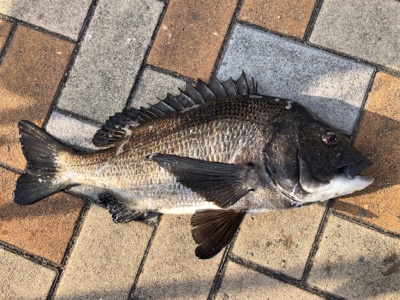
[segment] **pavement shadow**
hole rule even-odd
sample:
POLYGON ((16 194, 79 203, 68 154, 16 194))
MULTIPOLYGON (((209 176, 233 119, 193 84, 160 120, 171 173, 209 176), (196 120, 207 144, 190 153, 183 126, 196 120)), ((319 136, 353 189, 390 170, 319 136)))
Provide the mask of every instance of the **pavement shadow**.
MULTIPOLYGON (((355 256, 353 261, 336 260, 333 256, 311 270, 312 276, 308 282, 309 290, 316 286, 319 290, 313 292, 327 299, 337 299, 334 295, 354 299, 364 299, 378 297, 392 296, 400 291, 400 287, 397 283, 400 278, 400 257, 398 253, 391 253, 380 259, 363 259, 355 256)), ((248 299, 265 295, 265 299, 277 294, 281 297, 290 296, 286 293, 300 294, 296 287, 300 287, 300 280, 266 268, 249 261, 238 264, 232 261, 228 260, 227 266, 218 295, 215 299, 248 299), (291 284, 294 290, 290 291, 284 282, 291 284)), ((151 278, 147 277, 147 283, 141 283, 140 278, 132 299, 138 300, 151 299, 180 299, 196 297, 203 294, 207 297, 214 278, 201 279, 193 273, 194 280, 183 278, 177 274, 170 274, 170 279, 151 278)), ((126 292, 121 291, 103 290, 87 287, 88 292, 82 293, 72 292, 68 295, 65 291, 57 295, 56 299, 65 300, 102 299, 126 299, 126 292)))

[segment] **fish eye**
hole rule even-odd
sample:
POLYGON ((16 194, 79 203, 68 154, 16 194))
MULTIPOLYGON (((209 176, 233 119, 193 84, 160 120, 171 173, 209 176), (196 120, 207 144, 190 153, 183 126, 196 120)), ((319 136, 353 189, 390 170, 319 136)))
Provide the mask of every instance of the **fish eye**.
POLYGON ((327 132, 323 137, 323 141, 328 145, 333 146, 339 143, 339 137, 333 132, 327 132))

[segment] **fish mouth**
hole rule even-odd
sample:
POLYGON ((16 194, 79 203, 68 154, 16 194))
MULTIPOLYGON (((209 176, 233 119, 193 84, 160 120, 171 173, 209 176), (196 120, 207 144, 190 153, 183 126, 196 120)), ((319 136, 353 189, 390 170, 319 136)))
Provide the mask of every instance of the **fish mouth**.
POLYGON ((361 161, 356 163, 348 166, 343 167, 343 172, 345 175, 347 179, 352 180, 354 179, 356 175, 357 175, 363 171, 368 168, 372 165, 372 162, 369 160, 363 160, 361 161))
POLYGON ((358 174, 372 165, 371 161, 367 159, 363 159, 351 165, 341 167, 338 174, 334 175, 332 179, 324 181, 317 181, 312 177, 308 163, 299 157, 299 168, 300 166, 299 182, 302 190, 309 194, 304 197, 303 201, 321 201, 352 193, 363 189, 370 185, 374 181, 373 177, 366 175, 358 175, 358 174))

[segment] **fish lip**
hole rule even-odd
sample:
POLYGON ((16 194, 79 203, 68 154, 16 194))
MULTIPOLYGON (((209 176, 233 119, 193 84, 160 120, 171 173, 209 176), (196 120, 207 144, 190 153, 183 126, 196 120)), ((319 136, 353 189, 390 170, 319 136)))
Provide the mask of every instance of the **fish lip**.
POLYGON ((368 168, 372 165, 372 162, 369 160, 363 160, 361 161, 356 163, 348 166, 346 166, 343 168, 343 172, 345 175, 349 180, 353 180, 355 177, 357 175, 363 171, 368 168))

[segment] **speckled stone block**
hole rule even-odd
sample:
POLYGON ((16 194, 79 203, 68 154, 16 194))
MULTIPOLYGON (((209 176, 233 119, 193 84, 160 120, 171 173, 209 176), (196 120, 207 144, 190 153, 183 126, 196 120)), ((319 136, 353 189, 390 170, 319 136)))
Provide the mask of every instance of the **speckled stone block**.
POLYGON ((349 299, 400 299, 400 288, 399 284, 400 278, 400 239, 389 237, 378 232, 355 224, 334 216, 330 216, 326 227, 321 239, 320 245, 313 264, 308 282, 322 289, 349 299))
POLYGON ((8 21, 0 20, 0 52, 2 51, 4 46, 11 31, 13 26, 13 23, 8 21))
POLYGON ((140 222, 132 222, 125 224, 117 224, 113 223, 111 216, 107 210, 93 204, 86 217, 81 231, 71 254, 68 260, 55 295, 55 299, 101 299, 106 300, 123 299, 127 299, 135 277, 151 235, 153 228, 140 222))
POLYGON ((385 73, 379 72, 376 77, 365 108, 366 112, 356 139, 355 146, 361 150, 374 164, 362 173, 373 176, 375 180, 373 184, 366 189, 356 194, 341 198, 335 202, 334 208, 343 213, 350 215, 363 221, 380 227, 398 234, 400 233, 400 145, 399 137, 400 133, 400 78, 385 73))
POLYGON ((271 30, 302 39, 306 30, 314 8, 315 6, 316 0, 285 1, 275 0, 270 1, 258 0, 245 0, 238 19, 264 27, 271 30))
POLYGON ((46 299, 56 274, 54 271, 46 268, 30 261, 17 255, 0 248, 0 280, 1 284, 0 293, 0 299, 27 299, 28 294, 30 299, 46 299))
POLYGON ((259 84, 259 93, 279 97, 286 98, 297 101, 308 107, 321 118, 332 125, 348 133, 352 132, 359 113, 360 107, 373 72, 371 67, 295 42, 239 24, 235 26, 225 54, 219 65, 218 77, 222 80, 226 80, 231 76, 235 79, 239 77, 243 69, 247 73, 249 81, 253 76, 259 84))
POLYGON ((76 40, 77 39, 92 0, 71 1, 55 0, 2 0, 0 3, 0 13, 13 17, 46 29, 69 37, 76 40))
POLYGON ((215 299, 220 300, 244 300, 248 299, 254 300, 277 299, 287 300, 291 299, 296 300, 322 300, 323 298, 300 289, 296 287, 282 282, 244 267, 229 261, 222 283, 221 287, 215 299))
POLYGON ((84 201, 76 197, 63 193, 58 193, 36 203, 32 205, 25 206, 14 204, 12 200, 12 194, 15 188, 16 182, 19 175, 0 167, 0 239, 8 243, 23 249, 29 252, 60 264, 65 254, 66 249, 71 238, 84 201))
POLYGON ((183 80, 167 75, 151 69, 150 68, 146 68, 142 76, 135 94, 131 104, 132 107, 138 108, 142 106, 147 108, 151 103, 151 105, 157 103, 159 99, 163 99, 167 96, 167 92, 173 95, 177 95, 181 92, 179 92, 178 87, 184 90, 185 84, 183 80))
POLYGON ((164 215, 162 218, 158 228, 145 264, 136 287, 135 297, 139 299, 206 299, 210 290, 222 256, 221 253, 211 259, 205 260, 201 260, 196 257, 194 253, 196 246, 191 234, 190 219, 190 215, 177 216, 175 215, 164 215))
POLYGON ((58 107, 98 121, 102 123, 110 116, 124 108, 130 92, 143 59, 164 4, 163 2, 155 0, 136 1, 132 0, 127 1, 121 0, 111 2, 104 0, 100 0, 88 29, 80 50, 58 103, 58 107))
POLYGON ((341 1, 335 0, 328 0, 323 3, 310 39, 312 43, 370 61, 396 70, 400 70, 400 29, 399 25, 400 21, 400 2, 393 0, 382 1, 376 0, 362 0, 358 1, 346 0, 341 1))
POLYGON ((194 79, 199 78, 206 82, 208 82, 230 23, 237 4, 237 0, 232 1, 228 0, 212 1, 214 0, 195 1, 173 0, 168 3, 168 8, 160 28, 148 59, 149 64, 181 74, 194 79))
POLYGON ((63 76, 75 44, 60 39, 54 36, 23 26, 19 25, 16 31, 10 46, 0 68, 0 162, 13 168, 24 169, 26 163, 21 150, 17 125, 20 120, 29 120, 41 126, 46 117, 56 93, 60 82, 63 76))
POLYGON ((306 263, 322 217, 325 210, 325 205, 317 204, 309 206, 290 210, 254 215, 250 215, 246 216, 241 226, 238 237, 233 248, 233 253, 246 259, 257 263, 264 266, 297 278, 301 278, 306 263))
POLYGON ((53 112, 50 117, 48 122, 46 126, 46 131, 53 136, 64 143, 83 150, 97 150, 100 149, 94 146, 92 140, 99 127, 92 124, 86 123, 58 112, 53 112))

